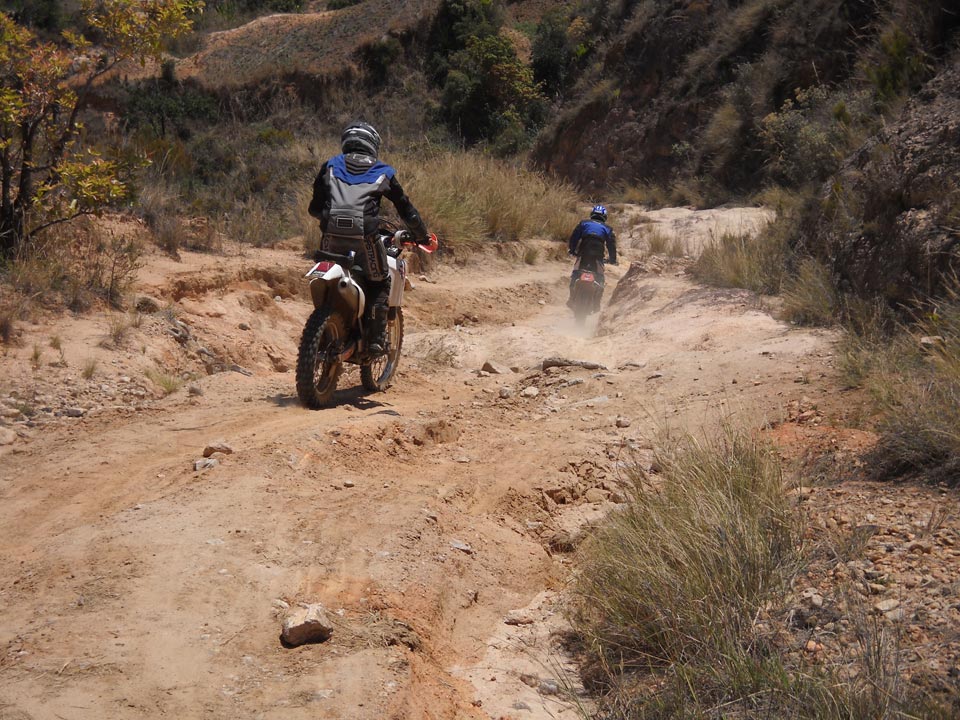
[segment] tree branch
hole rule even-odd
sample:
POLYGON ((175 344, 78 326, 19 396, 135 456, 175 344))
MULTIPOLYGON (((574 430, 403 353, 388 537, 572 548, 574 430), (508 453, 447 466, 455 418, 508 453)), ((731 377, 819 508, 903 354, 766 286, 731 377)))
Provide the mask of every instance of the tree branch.
POLYGON ((73 220, 80 216, 93 214, 94 210, 80 210, 70 216, 51 220, 36 227, 31 229, 26 234, 25 232, 26 237, 30 237, 39 232, 52 226, 73 220))

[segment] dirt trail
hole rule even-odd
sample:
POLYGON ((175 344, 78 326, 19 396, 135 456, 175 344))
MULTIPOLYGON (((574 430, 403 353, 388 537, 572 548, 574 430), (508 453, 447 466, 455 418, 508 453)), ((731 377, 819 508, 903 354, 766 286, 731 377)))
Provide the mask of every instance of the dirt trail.
MULTIPOLYGON (((176 316, 208 353, 253 373, 213 373, 162 399, 142 371, 158 364, 184 371, 201 367, 199 350, 188 352, 168 333, 173 311, 149 314, 114 348, 99 347, 108 318, 64 319, 27 329, 23 346, 1 359, 0 401, 31 416, 8 419, 20 436, 0 454, 0 715, 4 718, 302 718, 573 718, 573 709, 537 682, 559 676, 562 687, 574 678, 552 632, 564 627, 557 599, 570 573, 572 555, 561 550, 615 505, 626 460, 642 455, 649 433, 664 422, 698 426, 717 414, 745 409, 755 418, 780 416, 791 399, 815 395, 829 350, 829 334, 792 329, 773 319, 748 292, 699 289, 674 266, 632 269, 616 305, 606 307, 599 327, 577 328, 564 305, 568 266, 557 261, 528 266, 490 258, 480 269, 438 267, 408 295, 406 351, 395 387, 383 395, 364 395, 355 372, 344 375, 335 408, 309 413, 294 402, 292 371, 296 338, 309 309, 289 270, 305 264, 294 250, 258 251, 223 261, 188 254, 181 265, 157 260, 143 275, 143 287, 166 302, 177 295, 176 316), (279 616, 298 602, 323 602, 338 626, 331 641, 287 650, 279 642, 279 616), (207 444, 220 438, 235 450, 212 469, 194 473, 192 465, 207 444), (537 369, 551 354, 602 363, 607 370, 537 369), (32 369, 30 348, 60 337, 65 366, 50 366, 53 349, 32 369), (487 359, 518 370, 504 375, 476 373, 487 359), (88 379, 80 371, 93 357, 99 369, 88 379), (520 625, 504 624, 508 613, 520 610, 520 625), (214 266, 232 269, 208 283, 214 266)), ((610 291, 627 267, 610 268, 610 291)))

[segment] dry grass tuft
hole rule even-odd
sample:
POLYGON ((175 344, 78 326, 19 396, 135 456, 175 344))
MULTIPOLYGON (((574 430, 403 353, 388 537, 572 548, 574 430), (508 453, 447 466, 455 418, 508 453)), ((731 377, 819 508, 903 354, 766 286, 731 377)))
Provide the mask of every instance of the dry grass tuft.
POLYGON ((955 287, 945 301, 925 312, 911 329, 902 327, 893 337, 883 334, 850 336, 844 349, 843 366, 845 380, 852 386, 860 385, 867 390, 881 416, 879 423, 880 441, 867 457, 872 471, 877 477, 888 478, 918 474, 953 485, 960 483, 960 415, 956 410, 960 405, 960 293, 955 287))
POLYGON ((661 472, 654 478, 636 468, 630 473, 633 484, 628 508, 613 515, 587 546, 576 588, 575 623, 600 664, 622 670, 641 669, 683 661, 719 661, 726 654, 739 654, 751 643, 754 620, 767 603, 784 591, 798 562, 799 527, 784 493, 784 481, 775 452, 743 433, 729 428, 717 440, 684 436, 660 452, 656 462, 661 472))
POLYGON ((144 371, 145 376, 161 390, 164 396, 166 396, 178 390, 183 384, 183 380, 177 376, 166 372, 159 368, 153 368, 144 371))
POLYGON ((81 374, 84 379, 89 380, 93 378, 96 372, 98 365, 98 361, 94 358, 89 358, 82 363, 81 374))
POLYGON ((785 239, 772 224, 756 234, 745 234, 723 233, 719 238, 713 237, 712 242, 705 245, 701 254, 691 268, 692 274, 698 279, 709 284, 724 287, 740 287, 762 293, 773 294, 779 291, 784 278, 789 252, 785 239))
POLYGON ((512 241, 533 237, 544 237, 560 241, 566 240, 579 218, 577 210, 578 198, 572 187, 557 181, 552 181, 538 174, 477 153, 442 152, 428 159, 398 158, 397 162, 411 197, 429 223, 431 230, 437 233, 448 247, 469 252, 477 249, 487 240, 512 241))
POLYGON ((128 336, 132 326, 130 317, 120 313, 112 314, 108 321, 108 329, 107 336, 101 341, 100 346, 106 348, 118 348, 122 346, 128 336))
POLYGON ((800 261, 795 274, 791 275, 784 280, 781 291, 783 303, 782 310, 783 319, 800 325, 823 326, 831 324, 836 318, 839 307, 839 301, 829 269, 821 262, 811 257, 807 257, 800 261))

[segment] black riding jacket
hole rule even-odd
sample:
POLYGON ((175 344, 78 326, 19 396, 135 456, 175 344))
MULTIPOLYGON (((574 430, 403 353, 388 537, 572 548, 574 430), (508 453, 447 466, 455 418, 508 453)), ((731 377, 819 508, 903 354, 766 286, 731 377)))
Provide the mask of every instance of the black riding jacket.
POLYGON ((314 182, 312 199, 309 208, 309 213, 320 220, 321 230, 325 234, 359 239, 377 231, 382 197, 387 197, 395 206, 399 215, 411 230, 418 241, 427 240, 427 231, 420 215, 404 192, 396 177, 394 168, 369 156, 357 153, 334 156, 323 164, 314 182))

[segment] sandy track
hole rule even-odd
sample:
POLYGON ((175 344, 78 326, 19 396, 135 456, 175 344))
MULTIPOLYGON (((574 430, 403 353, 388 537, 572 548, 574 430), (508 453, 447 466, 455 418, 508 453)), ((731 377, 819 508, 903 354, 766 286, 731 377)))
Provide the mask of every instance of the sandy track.
MULTIPOLYGON (((202 378, 200 398, 181 391, 129 413, 108 405, 81 418, 57 418, 32 429, 0 458, 0 718, 271 717, 352 718, 573 717, 570 708, 520 681, 520 673, 553 676, 567 663, 549 634, 563 625, 556 601, 571 568, 571 555, 549 551, 549 538, 562 528, 575 532, 613 507, 624 462, 661 423, 704 424, 717 414, 747 408, 753 418, 776 416, 790 399, 815 395, 830 337, 791 329, 772 319, 748 293, 701 290, 672 270, 633 278, 628 300, 606 311, 600 336, 576 327, 564 306, 566 265, 522 266, 490 259, 486 273, 441 267, 409 296, 406 353, 396 387, 381 395, 362 395, 355 373, 345 376, 335 409, 309 413, 294 402, 290 363, 308 306, 296 295, 254 312, 278 287, 269 274, 201 287, 181 300, 182 318, 216 352, 246 359, 254 376, 228 372, 202 378), (285 649, 278 638, 282 605, 320 601, 333 611, 338 629, 326 644, 285 649), (610 370, 531 370, 549 354, 601 361, 610 370), (211 471, 192 472, 205 444, 222 437, 236 450, 211 471), (478 377, 475 371, 486 358, 522 369, 507 376, 478 377), (526 608, 533 624, 504 625, 508 611, 526 608), (520 389, 537 386, 538 397, 522 398, 520 389), (243 318, 253 328, 246 334, 235 329, 243 318), (470 545, 471 554, 452 547, 453 541, 470 545)), ((109 372, 133 373, 144 358, 189 363, 158 322, 141 326, 109 372)), ((65 391, 82 383, 75 369, 96 334, 89 318, 30 329, 37 339, 55 330, 67 337, 68 368, 52 379, 65 391)), ((9 379, 0 396, 37 380, 23 350, 2 360, 9 379)), ((170 294, 174 280, 198 276, 189 259, 185 266, 144 273, 149 290, 170 294)), ((293 251, 262 252, 243 264, 281 270, 303 264, 293 251)))

